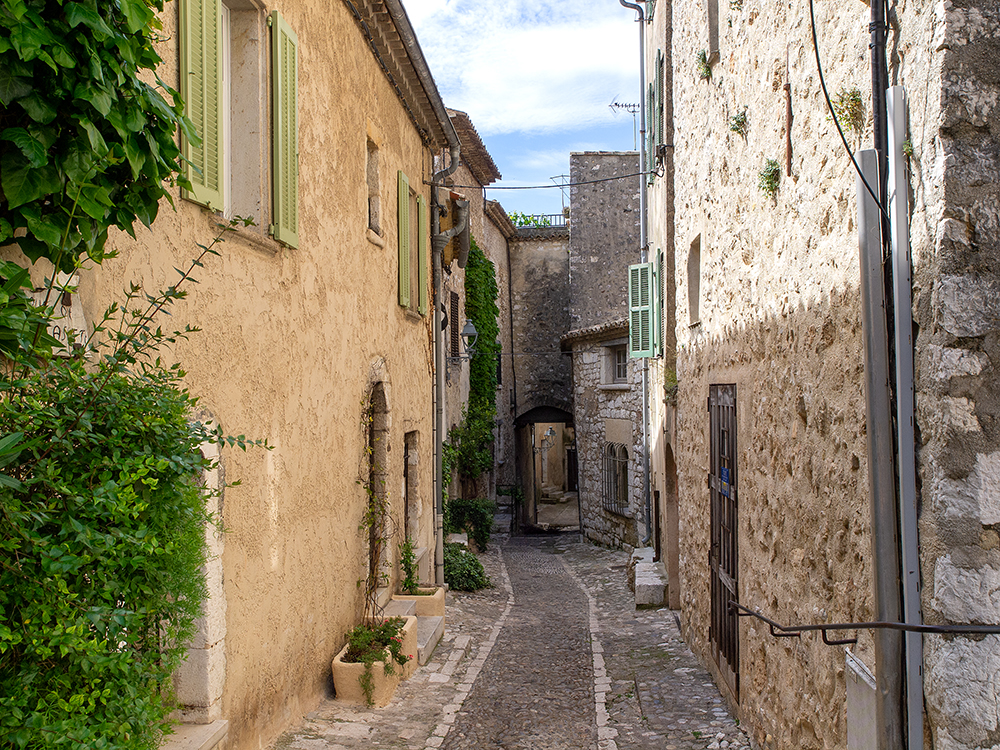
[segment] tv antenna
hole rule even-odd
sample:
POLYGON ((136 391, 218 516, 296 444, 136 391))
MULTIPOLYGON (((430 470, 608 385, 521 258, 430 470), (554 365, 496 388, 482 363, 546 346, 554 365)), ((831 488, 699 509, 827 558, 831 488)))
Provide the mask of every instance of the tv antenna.
POLYGON ((630 113, 633 119, 633 136, 634 142, 633 149, 636 150, 638 148, 637 143, 637 133, 636 114, 641 110, 641 105, 633 103, 621 103, 614 100, 609 106, 613 112, 624 111, 630 113))

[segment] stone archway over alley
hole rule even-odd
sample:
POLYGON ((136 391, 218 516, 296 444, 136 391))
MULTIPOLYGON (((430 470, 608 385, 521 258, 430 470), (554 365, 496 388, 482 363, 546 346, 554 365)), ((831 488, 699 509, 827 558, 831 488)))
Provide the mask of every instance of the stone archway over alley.
POLYGON ((342 750, 371 747, 458 750, 612 750, 618 749, 697 750, 749 747, 749 742, 733 720, 710 677, 680 638, 673 612, 667 609, 637 611, 626 583, 627 554, 579 542, 577 535, 501 538, 481 557, 495 587, 472 594, 448 593, 447 633, 431 660, 401 685, 391 703, 383 709, 368 709, 327 700, 275 743, 272 750, 342 750))

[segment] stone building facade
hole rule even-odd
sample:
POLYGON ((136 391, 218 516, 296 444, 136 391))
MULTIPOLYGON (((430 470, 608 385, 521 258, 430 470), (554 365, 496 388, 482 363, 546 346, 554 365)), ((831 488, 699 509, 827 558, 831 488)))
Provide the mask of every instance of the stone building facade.
POLYGON ((563 346, 572 353, 575 433, 579 467, 579 496, 582 532, 585 537, 605 546, 630 549, 638 546, 643 529, 643 497, 641 363, 627 359, 628 321, 623 319, 570 332, 563 337, 563 346), (625 353, 624 372, 616 373, 625 353))
POLYGON ((541 487, 536 481, 534 427, 535 423, 555 423, 572 424, 571 359, 560 350, 560 338, 569 328, 568 229, 564 226, 519 227, 510 241, 509 289, 512 320, 511 332, 514 387, 512 405, 515 423, 516 476, 525 498, 525 505, 521 510, 521 522, 535 518, 541 487))
MULTIPOLYGON (((801 0, 782 6, 749 3, 672 4, 647 2, 647 73, 654 82, 660 60, 670 61, 671 139, 662 175, 651 180, 651 236, 672 249, 676 283, 676 398, 669 361, 662 364, 663 404, 654 410, 654 485, 669 495, 676 471, 677 519, 662 515, 661 542, 677 549, 678 600, 685 637, 704 659, 758 747, 843 748, 857 724, 847 710, 848 650, 878 678, 872 631, 858 630, 856 645, 828 646, 817 636, 775 640, 765 625, 752 619, 726 620, 712 607, 724 587, 742 604, 785 624, 875 620, 865 389, 855 174, 827 110, 814 57, 809 3, 801 0), (713 519, 712 506, 729 509, 724 525, 713 519), (778 170, 776 192, 759 188, 778 170), (720 539, 731 554, 720 558, 720 539)), ((998 144, 997 34, 1000 12, 982 4, 917 2, 895 7, 889 37, 889 79, 906 91, 913 302, 921 598, 925 623, 997 623, 1000 615, 990 596, 1000 569, 994 465, 1000 442, 996 426, 997 289, 1000 162, 998 144)), ((923 637, 923 729, 909 739, 930 747, 964 750, 997 745, 1000 637, 923 637)), ((865 104, 847 136, 854 151, 871 143, 870 8, 860 4, 815 7, 818 48, 830 94, 865 104)))
POLYGON ((572 354, 573 408, 576 430, 576 447, 580 465, 579 496, 583 535, 600 543, 616 547, 636 547, 645 535, 642 409, 642 360, 628 357, 628 264, 640 262, 639 233, 639 160, 636 152, 586 152, 570 154, 571 208, 569 255, 569 322, 572 327, 562 338, 563 348, 572 354))

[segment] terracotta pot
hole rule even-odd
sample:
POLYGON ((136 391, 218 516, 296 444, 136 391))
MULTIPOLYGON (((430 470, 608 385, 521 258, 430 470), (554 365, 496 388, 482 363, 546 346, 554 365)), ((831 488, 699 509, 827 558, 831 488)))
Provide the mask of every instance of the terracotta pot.
MULTIPOLYGON (((413 657, 403 666, 393 663, 393 674, 385 675, 384 662, 379 661, 372 664, 372 677, 373 681, 372 702, 375 707, 383 707, 389 703, 400 681, 412 675, 417 667, 417 617, 408 616, 401 632, 403 653, 413 657)), ((366 669, 364 663, 350 663, 342 661, 349 646, 345 645, 332 662, 332 670, 337 700, 353 703, 366 704, 366 698, 360 683, 360 679, 366 669)))
POLYGON ((417 590, 428 593, 421 595, 393 594, 393 600, 412 601, 415 603, 415 611, 417 616, 445 616, 445 589, 442 587, 421 587, 417 590))

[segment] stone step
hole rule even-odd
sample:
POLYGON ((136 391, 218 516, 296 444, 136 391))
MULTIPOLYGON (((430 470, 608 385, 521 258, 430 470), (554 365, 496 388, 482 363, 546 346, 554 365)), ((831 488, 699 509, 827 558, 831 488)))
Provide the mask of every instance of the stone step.
POLYGON ((445 627, 445 618, 441 616, 424 616, 418 618, 417 631, 418 653, 418 663, 423 666, 428 662, 444 633, 445 627))
POLYGON ((446 540, 447 543, 457 543, 462 545, 468 547, 468 535, 465 533, 453 533, 447 535, 446 540))
POLYGON ((415 612, 416 606, 414 601, 410 600, 399 600, 393 599, 385 605, 384 612, 384 617, 394 617, 415 616, 415 612))
POLYGON ((667 598, 668 578, 662 561, 655 562, 638 562, 635 566, 635 602, 636 608, 657 608, 663 606, 667 598))
POLYGON ((165 738, 159 750, 215 750, 226 737, 228 732, 228 720, 218 720, 208 724, 182 724, 174 726, 174 733, 165 738))

